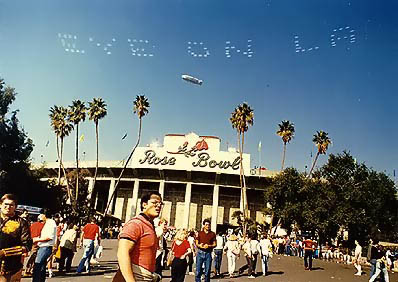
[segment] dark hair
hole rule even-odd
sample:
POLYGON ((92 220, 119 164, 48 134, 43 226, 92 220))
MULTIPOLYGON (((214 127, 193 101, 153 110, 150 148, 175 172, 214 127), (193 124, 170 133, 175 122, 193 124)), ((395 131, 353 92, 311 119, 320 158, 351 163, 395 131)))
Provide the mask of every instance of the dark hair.
POLYGON ((17 198, 14 194, 4 194, 0 200, 0 204, 1 204, 5 201, 4 200, 8 199, 6 200, 10 200, 14 202, 17 207, 18 203, 17 198))
POLYGON ((92 217, 89 218, 89 222, 92 223, 90 222, 96 223, 96 218, 92 216, 92 217))
POLYGON ((146 194, 144 194, 141 198, 141 203, 140 208, 141 206, 141 212, 144 208, 143 205, 144 203, 148 203, 148 202, 153 195, 155 195, 161 198, 162 198, 160 193, 153 191, 155 192, 150 192, 146 194))
POLYGON ((67 228, 68 229, 73 229, 75 224, 74 223, 70 223, 67 228))
POLYGON ((209 218, 207 218, 203 220, 203 224, 204 226, 206 222, 207 223, 211 224, 211 222, 209 218))
POLYGON ((54 215, 53 214, 48 208, 44 208, 42 211, 42 213, 47 217, 45 218, 50 218, 54 215))

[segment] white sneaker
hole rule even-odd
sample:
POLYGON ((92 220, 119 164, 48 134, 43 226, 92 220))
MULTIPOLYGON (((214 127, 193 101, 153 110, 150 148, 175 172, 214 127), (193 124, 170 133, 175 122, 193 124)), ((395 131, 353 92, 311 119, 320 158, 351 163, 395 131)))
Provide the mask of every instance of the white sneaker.
POLYGON ((189 272, 189 275, 195 275, 195 273, 193 272, 189 272))
POLYGON ((255 279, 255 276, 251 275, 247 278, 251 279, 255 279))
POLYGON ((353 275, 360 276, 361 276, 361 273, 358 272, 353 275))
POLYGON ((54 276, 53 272, 50 268, 49 270, 49 274, 48 277, 51 278, 54 276))

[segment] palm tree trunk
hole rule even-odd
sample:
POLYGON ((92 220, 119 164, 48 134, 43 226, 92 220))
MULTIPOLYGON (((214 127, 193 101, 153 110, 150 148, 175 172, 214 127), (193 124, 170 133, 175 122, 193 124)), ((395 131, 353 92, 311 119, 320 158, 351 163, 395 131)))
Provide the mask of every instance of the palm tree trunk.
POLYGON ((79 125, 77 122, 76 127, 76 193, 75 198, 76 196, 76 202, 78 201, 79 183, 79 161, 78 156, 79 158, 78 151, 79 143, 78 145, 79 139, 79 125))
POLYGON ((57 155, 59 164, 58 173, 58 185, 60 185, 61 173, 61 166, 60 153, 59 142, 59 138, 57 134, 56 139, 56 143, 57 155))
POLYGON ((68 199, 71 200, 72 197, 71 194, 68 180, 65 168, 63 165, 63 139, 62 137, 60 138, 61 140, 60 157, 59 162, 60 160, 60 165, 62 168, 64 176, 66 182, 67 190, 68 199))
POLYGON ((284 167, 285 160, 286 148, 286 142, 284 142, 283 151, 282 162, 281 171, 283 171, 284 167))
POLYGON ((319 155, 319 151, 318 151, 315 158, 310 171, 309 173, 309 177, 311 178, 312 172, 314 168, 319 155))
POLYGON ((124 165, 124 166, 115 184, 114 190, 108 204, 107 205, 105 210, 104 213, 106 215, 109 208, 113 200, 113 199, 117 193, 118 185, 128 164, 134 153, 139 144, 141 137, 142 120, 140 117, 139 122, 139 126, 138 137, 137 141, 130 154, 124 165))
MULTIPOLYGON (((94 189, 96 181, 98 169, 99 159, 99 140, 98 125, 98 121, 95 121, 96 139, 96 166, 95 171, 93 184, 92 188, 94 189)), ((91 198, 89 203, 90 205, 91 200, 91 198)))
POLYGON ((242 134, 242 141, 240 150, 240 154, 241 172, 241 176, 243 180, 243 193, 242 191, 243 197, 244 216, 243 233, 245 236, 247 232, 247 221, 249 217, 248 212, 248 202, 247 195, 245 178, 243 164, 243 160, 244 140, 244 131, 242 134))

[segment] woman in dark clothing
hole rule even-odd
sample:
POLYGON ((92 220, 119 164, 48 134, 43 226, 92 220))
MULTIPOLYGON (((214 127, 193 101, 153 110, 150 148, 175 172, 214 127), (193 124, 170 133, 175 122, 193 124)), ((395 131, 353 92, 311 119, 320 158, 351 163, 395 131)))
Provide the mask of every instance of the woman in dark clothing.
POLYGON ((178 231, 173 242, 171 251, 172 251, 175 257, 171 265, 171 275, 172 277, 171 282, 183 282, 185 278, 185 274, 187 269, 187 262, 186 258, 192 251, 189 243, 187 239, 187 233, 185 229, 183 229, 178 231))

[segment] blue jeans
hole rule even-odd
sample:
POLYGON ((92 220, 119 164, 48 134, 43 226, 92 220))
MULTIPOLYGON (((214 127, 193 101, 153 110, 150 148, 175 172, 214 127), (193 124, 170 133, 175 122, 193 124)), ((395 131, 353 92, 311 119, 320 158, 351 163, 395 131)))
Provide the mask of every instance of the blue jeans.
POLYGON ((215 249, 214 251, 215 255, 214 266, 215 266, 216 274, 217 275, 221 274, 221 267, 223 251, 222 249, 215 249))
POLYGON ((203 263, 205 267, 205 282, 210 282, 210 278, 211 266, 212 261, 211 252, 205 252, 199 249, 197 252, 196 259, 196 274, 195 281, 197 282, 201 282, 201 278, 203 271, 203 263))
POLYGON ((32 282, 44 282, 46 279, 46 271, 47 259, 51 256, 52 252, 52 247, 50 246, 48 247, 40 247, 38 250, 33 269, 33 273, 32 282))
POLYGON ((370 261, 371 267, 370 272, 370 276, 371 278, 374 274, 376 269, 376 262, 377 260, 375 259, 371 259, 370 261))
POLYGON ((286 246, 285 254, 289 256, 291 255, 291 246, 289 245, 286 246))
POLYGON ((87 260, 88 262, 88 266, 86 270, 88 273, 90 270, 90 261, 94 253, 94 240, 86 240, 85 238, 84 247, 84 253, 82 258, 80 262, 76 272, 79 273, 83 272, 84 268, 85 270, 85 264, 87 260))

